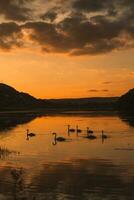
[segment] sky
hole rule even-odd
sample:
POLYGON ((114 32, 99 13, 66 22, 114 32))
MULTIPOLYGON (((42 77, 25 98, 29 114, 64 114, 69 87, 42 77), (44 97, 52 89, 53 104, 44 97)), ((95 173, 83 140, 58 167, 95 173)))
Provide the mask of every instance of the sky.
POLYGON ((0 82, 7 84, 16 88, 17 90, 26 92, 38 98, 74 98, 76 97, 119 96, 128 91, 129 89, 134 88, 134 0, 58 0, 0 0, 0 82))

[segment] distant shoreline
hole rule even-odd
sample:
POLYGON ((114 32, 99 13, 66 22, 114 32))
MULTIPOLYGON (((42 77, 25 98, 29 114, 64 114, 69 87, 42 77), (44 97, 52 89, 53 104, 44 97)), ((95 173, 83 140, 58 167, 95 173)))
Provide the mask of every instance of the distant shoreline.
POLYGON ((57 113, 80 114, 89 114, 97 112, 108 113, 114 113, 119 111, 125 112, 134 113, 134 89, 129 90, 128 92, 120 97, 102 97, 82 98, 60 99, 48 99, 50 100, 42 99, 38 99, 26 93, 20 92, 9 86, 5 84, 0 83, 0 113, 2 114, 9 113, 7 114, 20 113, 38 114, 57 113))
POLYGON ((118 112, 118 111, 113 110, 101 111, 93 110, 95 111, 90 110, 92 111, 83 111, 85 110, 77 111, 78 110, 74 111, 66 111, 50 110, 52 111, 48 110, 23 110, 24 111, 20 110, 15 110, 13 111, 0 111, 0 116, 7 115, 23 114, 27 114, 40 115, 58 114, 60 115, 64 114, 62 115, 80 115, 78 114, 90 115, 90 114, 92 115, 97 114, 102 115, 100 114, 104 115, 102 114, 107 115, 114 115, 116 114, 117 116, 118 112))

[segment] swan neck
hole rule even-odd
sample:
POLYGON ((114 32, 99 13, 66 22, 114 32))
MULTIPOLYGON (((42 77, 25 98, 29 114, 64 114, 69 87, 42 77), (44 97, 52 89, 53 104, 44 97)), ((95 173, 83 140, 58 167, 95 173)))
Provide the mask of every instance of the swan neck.
POLYGON ((55 139, 56 142, 57 135, 58 134, 54 133, 55 137, 54 135, 55 139))

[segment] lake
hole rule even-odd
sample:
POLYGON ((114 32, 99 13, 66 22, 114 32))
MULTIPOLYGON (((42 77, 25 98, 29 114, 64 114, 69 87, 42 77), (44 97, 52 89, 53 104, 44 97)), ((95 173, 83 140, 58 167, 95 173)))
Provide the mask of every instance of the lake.
POLYGON ((118 116, 114 114, 83 114, 71 114, 35 116, 31 114, 11 115, 10 116, 4 115, 0 116, 0 200, 63 200, 134 200, 134 116, 118 116), (86 139, 86 127, 93 129, 97 139, 93 140, 86 139), (77 135, 76 132, 68 134, 67 127, 69 123, 73 129, 78 125, 84 131, 77 135), (56 132, 58 136, 62 136, 66 138, 66 142, 54 142, 53 132, 56 132), (26 131, 28 129, 36 134, 36 136, 27 138, 26 131), (109 138, 102 140, 101 133, 103 129, 109 138))

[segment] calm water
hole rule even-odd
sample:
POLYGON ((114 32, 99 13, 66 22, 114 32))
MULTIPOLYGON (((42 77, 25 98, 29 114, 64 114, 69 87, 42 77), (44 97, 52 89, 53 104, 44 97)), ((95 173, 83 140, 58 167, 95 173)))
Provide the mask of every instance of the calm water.
POLYGON ((132 116, 127 118, 125 117, 121 118, 117 116, 95 115, 61 115, 37 117, 35 118, 29 114, 24 116, 6 116, 0 117, 0 200, 23 200, 95 200, 134 200, 134 119, 132 116), (78 137, 75 133, 67 134, 67 124, 69 124, 75 128, 77 124, 83 131, 78 137), (94 130, 97 137, 97 139, 92 141, 85 138, 87 125, 94 130), (57 132, 59 136, 63 136, 68 139, 66 142, 58 143, 54 146, 52 132, 57 132), (27 128, 36 133, 36 137, 31 138, 27 141, 26 132, 27 128), (101 138, 101 132, 102 128, 109 137, 109 138, 103 141, 101 138))

